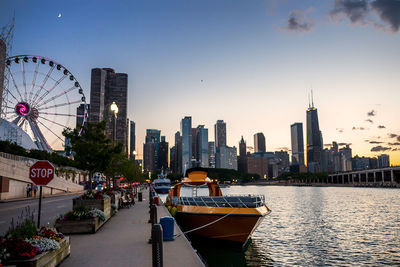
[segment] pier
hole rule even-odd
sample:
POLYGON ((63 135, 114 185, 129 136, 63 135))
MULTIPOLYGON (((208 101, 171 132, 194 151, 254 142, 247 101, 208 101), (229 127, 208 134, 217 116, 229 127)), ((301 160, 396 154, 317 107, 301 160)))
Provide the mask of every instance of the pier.
POLYGON ((335 184, 358 184, 375 185, 379 185, 400 184, 400 166, 395 167, 388 167, 384 168, 355 171, 344 172, 332 174, 329 174, 326 183, 335 184))

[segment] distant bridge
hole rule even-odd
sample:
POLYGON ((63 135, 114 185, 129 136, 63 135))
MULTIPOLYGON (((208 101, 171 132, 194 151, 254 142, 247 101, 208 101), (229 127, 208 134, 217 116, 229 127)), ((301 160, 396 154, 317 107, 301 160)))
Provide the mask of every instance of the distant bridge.
POLYGON ((374 184, 400 184, 400 165, 395 167, 388 167, 375 169, 371 169, 358 171, 353 171, 331 174, 328 175, 328 181, 324 182, 335 184, 365 184, 369 185, 374 184))

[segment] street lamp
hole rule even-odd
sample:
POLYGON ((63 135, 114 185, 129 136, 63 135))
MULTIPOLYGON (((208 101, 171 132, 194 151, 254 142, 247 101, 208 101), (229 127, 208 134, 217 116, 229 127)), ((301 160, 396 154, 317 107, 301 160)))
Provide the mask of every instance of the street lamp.
POLYGON ((114 122, 113 135, 113 141, 115 145, 116 141, 116 125, 118 110, 119 110, 117 105, 114 100, 110 106, 110 109, 114 116, 113 117, 114 122))

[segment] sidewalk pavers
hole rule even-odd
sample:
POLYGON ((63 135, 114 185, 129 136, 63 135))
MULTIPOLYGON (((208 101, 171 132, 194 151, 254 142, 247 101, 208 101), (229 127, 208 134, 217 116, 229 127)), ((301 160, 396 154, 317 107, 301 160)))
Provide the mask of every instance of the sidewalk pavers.
MULTIPOLYGON (((151 224, 148 223, 149 217, 149 211, 148 190, 143 190, 143 202, 136 201, 135 205, 128 209, 122 209, 114 216, 95 234, 89 234, 75 235, 71 236, 71 254, 61 265, 62 267, 75 266, 110 266, 114 267, 119 266, 152 266, 152 246, 148 243, 151 233, 151 224)), ((180 236, 175 241, 163 242, 164 266, 189 266, 193 267, 198 266, 204 266, 200 259, 184 236, 180 236)), ((168 215, 168 212, 164 206, 158 206, 158 218, 168 215)), ((175 233, 181 230, 175 225, 175 233)))

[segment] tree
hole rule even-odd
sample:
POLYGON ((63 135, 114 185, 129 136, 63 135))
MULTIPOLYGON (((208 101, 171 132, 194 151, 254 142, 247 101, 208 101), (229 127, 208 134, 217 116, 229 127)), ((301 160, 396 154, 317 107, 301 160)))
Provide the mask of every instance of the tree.
POLYGON ((121 175, 129 182, 142 182, 144 181, 144 177, 140 170, 138 165, 135 160, 131 159, 126 159, 122 162, 121 169, 121 175))
POLYGON ((63 135, 70 140, 71 145, 68 149, 73 151, 74 156, 74 160, 76 163, 78 168, 89 171, 89 184, 91 185, 92 181, 92 177, 95 172, 104 172, 108 167, 115 154, 121 154, 122 150, 122 144, 113 145, 110 139, 105 135, 106 123, 105 121, 99 123, 91 122, 86 123, 80 135, 78 129, 71 130, 66 128, 63 132, 63 135))

